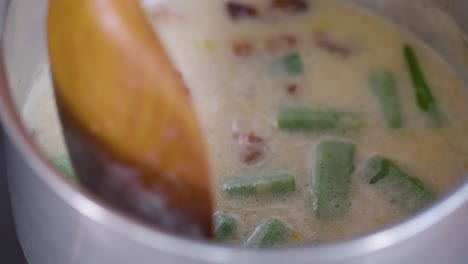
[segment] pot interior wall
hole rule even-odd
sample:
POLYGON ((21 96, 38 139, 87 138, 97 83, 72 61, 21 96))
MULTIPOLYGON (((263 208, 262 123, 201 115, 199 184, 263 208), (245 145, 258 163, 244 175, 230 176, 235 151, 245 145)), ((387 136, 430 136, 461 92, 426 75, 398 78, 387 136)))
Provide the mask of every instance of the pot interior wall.
POLYGON ((7 17, 4 38, 4 48, 6 72, 13 101, 20 112, 24 104, 32 84, 41 70, 47 64, 47 53, 45 35, 45 28, 47 0, 15 0, 11 2, 7 17))

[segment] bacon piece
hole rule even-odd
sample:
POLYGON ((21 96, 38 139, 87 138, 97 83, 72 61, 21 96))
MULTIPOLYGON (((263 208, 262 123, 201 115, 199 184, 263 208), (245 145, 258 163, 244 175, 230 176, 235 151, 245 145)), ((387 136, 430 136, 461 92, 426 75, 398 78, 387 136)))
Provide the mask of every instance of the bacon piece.
POLYGON ((329 52, 329 53, 337 55, 341 57, 346 58, 352 55, 353 51, 351 47, 347 46, 346 45, 333 40, 326 34, 322 32, 316 34, 316 42, 317 46, 329 52))
POLYGON ((280 10, 290 14, 295 14, 307 11, 309 7, 308 2, 304 0, 273 0, 272 4, 272 8, 278 10, 280 10))
POLYGON ((265 140, 261 137, 257 136, 254 132, 250 132, 250 133, 243 135, 238 135, 237 138, 238 142, 239 140, 245 142, 252 144, 263 143, 265 143, 265 140))
POLYGON ((298 86, 295 84, 291 84, 286 87, 286 92, 290 95, 295 95, 297 94, 298 86))
POLYGON ((247 165, 252 165, 256 164, 262 159, 264 154, 262 150, 262 149, 252 146, 249 145, 248 147, 247 145, 242 154, 242 161, 247 165))
POLYGON ((258 17, 258 12, 256 8, 254 6, 231 1, 226 4, 226 9, 232 20, 239 20, 245 18, 254 18, 258 17))
POLYGON ((248 57, 253 54, 254 50, 254 48, 250 43, 244 42, 237 42, 233 44, 232 49, 234 54, 239 57, 248 57))
POLYGON ((254 132, 251 132, 247 134, 241 134, 235 133, 234 138, 236 141, 239 151, 239 158, 242 163, 249 166, 256 165, 264 160, 267 149, 266 139, 256 135, 254 132))
POLYGON ((294 48, 297 44, 297 39, 295 36, 288 34, 283 34, 276 37, 271 38, 266 41, 266 46, 267 50, 271 53, 276 53, 287 49, 294 48))

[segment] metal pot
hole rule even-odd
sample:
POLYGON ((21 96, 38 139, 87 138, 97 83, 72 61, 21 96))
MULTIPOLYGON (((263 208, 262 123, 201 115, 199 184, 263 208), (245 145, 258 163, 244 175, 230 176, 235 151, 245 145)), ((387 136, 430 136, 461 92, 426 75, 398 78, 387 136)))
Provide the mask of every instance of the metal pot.
MULTIPOLYGON (((410 219, 375 233, 354 239, 313 248, 300 248, 269 251, 255 251, 225 248, 211 243, 187 240, 148 227, 131 218, 122 215, 101 203, 87 191, 68 183, 51 168, 27 134, 18 115, 38 68, 45 64, 47 60, 44 29, 47 0, 3 0, 0 4, 0 11, 9 4, 8 12, 0 12, 0 26, 4 23, 2 38, 3 66, 0 72, 0 112, 4 127, 9 137, 5 145, 8 178, 17 230, 28 262, 38 264, 91 263, 127 264, 132 263, 279 263, 348 263, 468 263, 468 181, 460 183, 458 187, 432 207, 410 219)), ((468 47, 465 36, 449 17, 434 8, 436 4, 457 20, 461 27, 468 33, 468 18, 464 15, 468 9, 468 1, 454 1, 354 0, 391 19, 415 33, 440 53, 462 75, 468 86, 468 47)))

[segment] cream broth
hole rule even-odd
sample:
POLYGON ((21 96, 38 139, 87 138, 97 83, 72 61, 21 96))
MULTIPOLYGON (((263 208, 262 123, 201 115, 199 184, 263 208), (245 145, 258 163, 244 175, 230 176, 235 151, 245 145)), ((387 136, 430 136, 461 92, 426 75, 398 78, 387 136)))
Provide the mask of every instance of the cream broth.
MULTIPOLYGON (((264 219, 276 218, 292 230, 291 243, 304 244, 343 239, 371 232, 400 220, 408 215, 385 199, 384 195, 361 177, 367 160, 375 154, 388 158, 409 174, 418 178, 430 189, 441 195, 454 186, 468 169, 468 114, 467 96, 462 82, 455 73, 439 56, 413 36, 374 14, 342 1, 276 1, 270 0, 240 1, 229 9, 227 2, 218 0, 191 1, 187 0, 145 1, 146 10, 176 66, 182 74, 191 92, 207 140, 216 191, 217 210, 233 214, 239 223, 236 233, 227 243, 241 246, 264 219), (312 211, 311 189, 316 145, 327 138, 355 143, 356 151, 349 189, 349 209, 346 215, 334 220, 317 220, 312 211), (292 132, 279 130, 276 119, 279 106, 295 106, 352 111, 362 118, 362 128, 350 131, 292 132), (295 176, 296 190, 286 195, 233 197, 221 192, 223 184, 234 177, 248 173, 261 173, 271 171, 285 171, 295 176), (397 88, 403 117, 402 129, 392 129, 386 125, 379 103, 369 84, 369 74, 378 69, 385 69, 393 73, 397 88), (410 44, 415 51, 441 113, 443 124, 439 129, 429 124, 427 116, 418 107, 413 86, 403 52, 404 44, 410 44), (300 71, 287 72, 276 64, 277 60, 291 53, 298 54, 302 64, 300 71)), ((49 157, 66 152, 60 130, 48 71, 44 71, 34 85, 23 111, 24 120, 41 148, 49 157)))

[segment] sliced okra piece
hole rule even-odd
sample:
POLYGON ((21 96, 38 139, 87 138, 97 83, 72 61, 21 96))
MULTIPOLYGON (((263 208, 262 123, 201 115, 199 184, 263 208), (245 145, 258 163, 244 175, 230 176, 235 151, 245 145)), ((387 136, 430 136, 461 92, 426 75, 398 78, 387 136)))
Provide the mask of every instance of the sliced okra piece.
POLYGON ((304 66, 301 57, 298 53, 290 53, 280 58, 276 63, 276 65, 283 69, 286 72, 292 75, 299 75, 303 73, 304 71, 304 66))
POLYGON ((238 227, 238 223, 237 219, 233 216, 232 215, 221 212, 216 212, 214 215, 215 230, 215 234, 216 240, 220 241, 224 241, 232 239, 234 237, 238 227))
POLYGON ((233 178, 224 183, 222 187, 223 192, 232 195, 248 195, 271 194, 275 195, 288 193, 295 191, 295 178, 291 174, 280 172, 264 172, 256 174, 251 174, 239 176, 233 178))
POLYGON ((325 109, 321 110, 311 109, 304 107, 280 107, 277 116, 277 124, 279 129, 281 130, 293 132, 307 132, 322 131, 345 130, 355 130, 362 127, 362 122, 360 117, 356 113, 336 110, 325 109))
POLYGON ((246 247, 252 248, 263 249, 276 247, 281 246, 288 242, 290 239, 292 232, 286 225, 279 220, 275 219, 270 219, 263 222, 258 226, 256 228, 252 235, 248 239, 245 244, 246 247))
POLYGON ((369 81, 371 85, 372 89, 378 100, 388 126, 393 129, 398 129, 402 127, 403 123, 401 110, 400 106, 399 97, 397 89, 393 75, 389 71, 385 70, 378 70, 371 73, 369 77, 369 81))
POLYGON ((436 199, 436 194, 426 187, 422 181, 405 173, 395 164, 389 160, 378 156, 375 156, 368 160, 364 173, 364 177, 368 183, 373 185, 381 192, 382 192, 386 200, 408 213, 413 213, 425 207, 436 199))
POLYGON ((417 104, 421 111, 427 114, 430 118, 435 126, 438 127, 442 126, 442 121, 438 106, 427 81, 424 73, 419 63, 419 61, 414 51, 410 45, 404 45, 404 54, 408 67, 415 91, 417 104))
POLYGON ((335 219, 341 217, 346 214, 349 206, 348 196, 350 180, 350 176, 354 168, 354 163, 355 145, 350 143, 338 141, 321 141, 316 149, 315 171, 311 172, 313 187, 312 193, 313 199, 313 208, 316 218, 322 220, 335 219))

